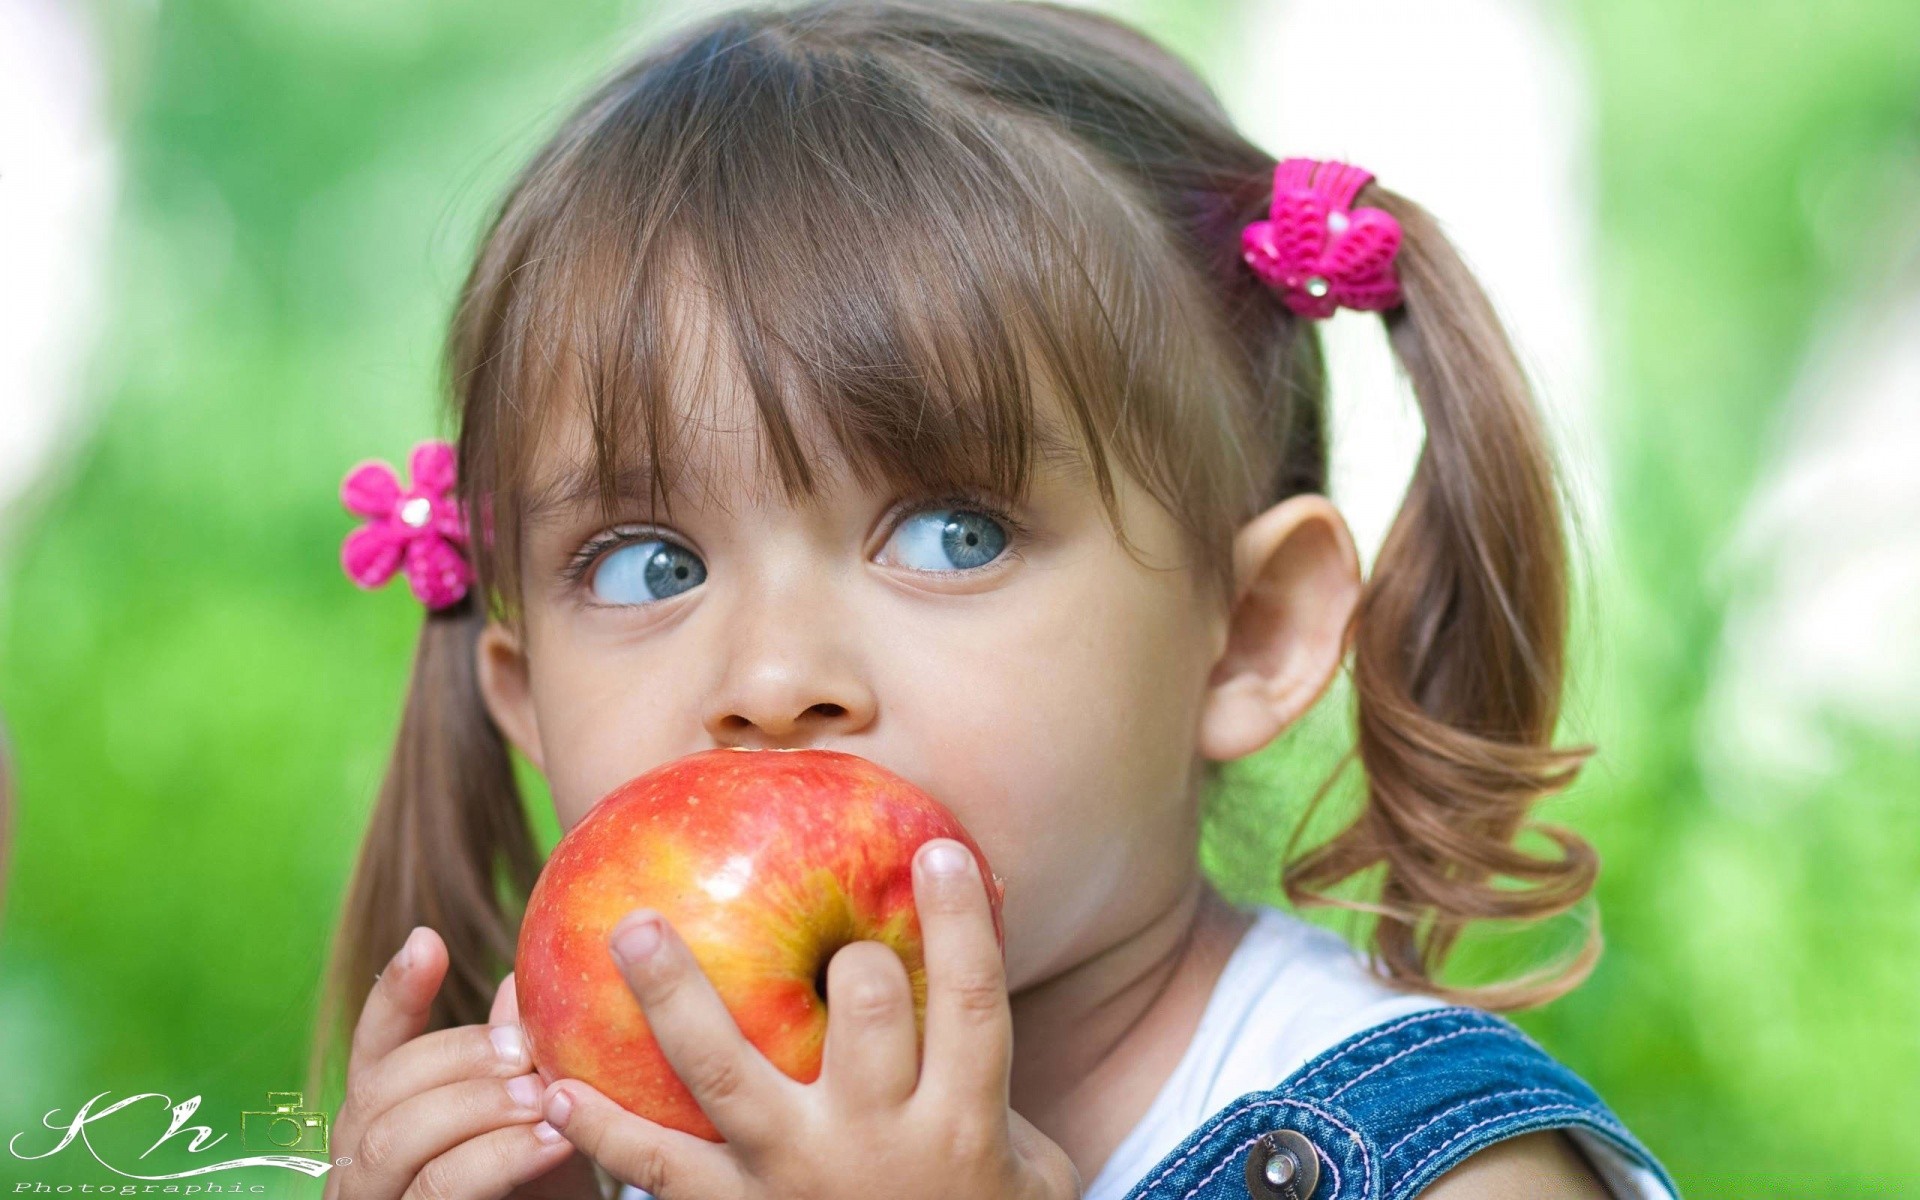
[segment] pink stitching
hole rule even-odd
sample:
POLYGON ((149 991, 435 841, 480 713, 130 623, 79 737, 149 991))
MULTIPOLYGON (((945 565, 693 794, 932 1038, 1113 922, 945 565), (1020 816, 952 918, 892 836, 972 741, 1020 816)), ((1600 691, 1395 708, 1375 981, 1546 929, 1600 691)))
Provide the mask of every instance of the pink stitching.
POLYGON ((1299 1087, 1321 1071, 1341 1061, 1362 1047, 1415 1022, 1435 1019, 1464 1012, 1478 1013, 1482 1011, 1464 1006, 1448 1006, 1440 1009, 1430 1009, 1405 1017, 1370 1034, 1316 1066, 1298 1079, 1294 1086, 1299 1087))
MULTIPOLYGON (((1296 1107, 1312 1113, 1344 1131, 1360 1147, 1363 1163, 1368 1162, 1370 1158, 1365 1140, 1355 1129, 1314 1105, 1290 1099, 1279 1098, 1252 1102, 1223 1114, 1215 1121, 1213 1130, 1152 1179, 1141 1185, 1143 1195, 1176 1170, 1189 1158, 1200 1151, 1219 1131, 1221 1127, 1243 1114, 1258 1108, 1278 1105, 1296 1107)), ((1331 1157, 1326 1155, 1316 1145, 1316 1151, 1327 1159, 1330 1171, 1337 1176, 1337 1168, 1333 1167, 1331 1157)), ((1190 1190, 1181 1200, 1189 1200, 1194 1193, 1190 1190)), ((1217 1166, 1206 1178, 1210 1178, 1221 1168, 1217 1166)), ((1366 1173, 1370 1177, 1372 1173, 1369 1168, 1366 1173)))
MULTIPOLYGON (((1282 1098, 1255 1102, 1235 1109, 1223 1115, 1215 1124, 1214 1133, 1218 1133, 1219 1127, 1256 1108, 1277 1105, 1297 1107, 1311 1112, 1348 1133, 1351 1138, 1361 1145, 1363 1161, 1366 1157, 1365 1141, 1357 1132, 1330 1114, 1309 1103, 1282 1098)), ((1199 1152, 1200 1148, 1214 1135, 1210 1133, 1146 1185, 1151 1188, 1179 1167, 1186 1159, 1199 1152)))
MULTIPOLYGON (((1180 1200, 1189 1200, 1200 1191, 1203 1186, 1229 1164, 1242 1151, 1259 1141, 1261 1134, 1238 1145, 1206 1175, 1199 1180, 1180 1200)), ((1326 1163, 1332 1189, 1329 1196, 1338 1196, 1340 1189, 1340 1176, 1337 1166, 1330 1157, 1316 1145, 1314 1148, 1316 1155, 1326 1163)))
MULTIPOLYGON (((1383 1158, 1392 1154, 1402 1145, 1432 1125, 1458 1112, 1461 1105, 1457 1105, 1444 1111, 1422 1123, 1382 1152, 1383 1158)), ((1537 1088, 1517 1089, 1489 1094, 1481 1099, 1493 1100, 1543 1092, 1561 1095, 1568 1095, 1562 1088, 1537 1088)))
POLYGON ((1475 1130, 1489 1124, 1522 1116, 1532 1113, 1563 1109, 1584 1113, 1604 1125, 1615 1124, 1587 1111, 1585 1106, 1577 1104, 1553 1104, 1538 1106, 1488 1118, 1467 1127, 1430 1152, 1411 1167, 1402 1178, 1414 1176, 1425 1163, 1454 1143, 1469 1135, 1475 1130))
MULTIPOLYGON (((1221 1126, 1256 1108, 1278 1105, 1295 1107, 1311 1112, 1346 1132, 1360 1149, 1363 1164, 1370 1162, 1366 1140, 1348 1125, 1312 1104, 1288 1099, 1270 1099, 1238 1107, 1218 1118, 1214 1130, 1140 1188, 1143 1196, 1207 1145, 1221 1126)), ((1467 1013, 1483 1017, 1485 1011, 1468 1006, 1456 1005, 1420 1011, 1375 1030, 1300 1076, 1292 1086, 1297 1089, 1326 1068, 1340 1062, 1367 1045, 1412 1024, 1467 1013)), ((1327 1098, 1331 1100, 1375 1071, 1423 1047, 1469 1033, 1496 1033, 1532 1044, 1523 1031, 1504 1025, 1472 1027, 1429 1038, 1393 1055, 1346 1082, 1327 1098)), ((1414 1171, 1454 1142, 1493 1121, 1558 1108, 1587 1112, 1586 1107, 1575 1104, 1540 1106, 1479 1122, 1456 1135, 1414 1164, 1414 1171)), ((1242 1142, 1180 1199, 1191 1200, 1205 1183, 1219 1173, 1239 1152, 1257 1141, 1258 1137, 1242 1142)), ((1339 1172, 1330 1155, 1314 1147, 1326 1162, 1337 1196, 1339 1187, 1339 1172)), ((1457 1105, 1420 1126, 1414 1133, 1459 1110, 1457 1105)), ((1517 1095, 1558 1089, 1520 1089, 1495 1096, 1517 1095)), ((1395 1143, 1388 1154, 1414 1135, 1410 1133, 1395 1143)), ((1368 1168, 1365 1173, 1370 1180, 1373 1171, 1368 1168)), ((1596 1115, 1593 1119, 1612 1125, 1596 1115)))
POLYGON ((1460 1036, 1479 1034, 1494 1034, 1511 1037, 1513 1032, 1500 1026, 1482 1026, 1458 1030, 1427 1039, 1392 1055, 1351 1079, 1327 1096, 1328 1100, 1336 1099, 1344 1092, 1373 1073, 1408 1055, 1428 1046, 1460 1036))

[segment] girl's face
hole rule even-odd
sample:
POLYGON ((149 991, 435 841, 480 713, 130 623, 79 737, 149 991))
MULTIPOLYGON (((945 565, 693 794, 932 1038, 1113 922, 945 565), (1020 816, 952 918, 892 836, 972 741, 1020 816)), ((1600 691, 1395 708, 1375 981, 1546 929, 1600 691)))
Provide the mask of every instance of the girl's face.
MULTIPOLYGON (((1225 613, 1204 602, 1172 518, 1115 465, 1124 522, 1147 566, 1130 558, 1110 527, 1083 460, 1056 452, 1035 477, 1029 502, 1000 519, 957 502, 858 487, 837 457, 817 500, 793 507, 758 458, 759 423, 746 392, 723 379, 711 407, 686 426, 690 445, 669 525, 644 522, 645 492, 611 525, 589 498, 530 517, 525 533, 523 638, 496 622, 480 642, 481 685, 497 723, 547 778, 562 827, 572 827, 605 792, 673 758, 717 746, 824 747, 863 755, 911 781, 952 808, 1004 880, 1009 987, 1046 978, 1136 930, 1172 905, 1196 875, 1197 722, 1228 633, 1225 613)), ((590 457, 584 419, 552 436, 533 473, 534 487, 565 483, 590 457)), ((1061 430, 1062 411, 1045 399, 1044 416, 1061 430)))

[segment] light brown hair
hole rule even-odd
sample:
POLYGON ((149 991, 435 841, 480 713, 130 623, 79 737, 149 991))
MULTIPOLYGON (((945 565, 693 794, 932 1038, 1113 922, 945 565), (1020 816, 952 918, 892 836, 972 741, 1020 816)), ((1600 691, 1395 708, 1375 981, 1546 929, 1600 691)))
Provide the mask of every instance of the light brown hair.
MULTIPOLYGON (((1289 495, 1327 490, 1327 418, 1322 354, 1314 324, 1293 315, 1239 259, 1240 227, 1266 215, 1275 159, 1235 131, 1217 98, 1188 66, 1120 21, 1066 5, 992 0, 826 0, 729 10, 676 31, 599 83, 519 174, 486 231, 452 319, 446 359, 462 496, 493 528, 472 543, 478 583, 463 605, 426 618, 398 738, 339 924, 314 1063, 350 1028, 374 976, 416 923, 435 927, 453 960, 433 1025, 484 1022, 493 985, 511 965, 518 915, 539 864, 511 761, 476 687, 473 646, 488 616, 518 620, 520 544, 535 448, 568 404, 591 422, 596 495, 610 517, 621 483, 644 477, 666 505, 681 427, 675 397, 698 404, 685 364, 725 345, 751 385, 777 475, 794 498, 818 485, 798 429, 817 425, 862 478, 910 488, 970 481, 1019 500, 1046 437, 1032 403, 1036 372, 1061 396, 1095 481, 1111 516, 1115 458, 1183 525, 1212 596, 1230 596, 1232 536, 1249 518, 1289 495), (714 319, 705 344, 678 346, 673 295, 698 285, 714 319)), ((1566 627, 1567 555, 1556 476, 1526 379, 1487 299, 1427 212, 1375 183, 1357 198, 1399 218, 1404 305, 1382 318, 1426 420, 1427 443, 1349 630, 1365 802, 1353 824, 1279 871, 1291 900, 1378 912, 1371 946, 1388 981, 1494 1009, 1538 1004, 1577 985, 1600 951, 1597 927, 1566 970, 1473 990, 1442 985, 1437 974, 1468 921, 1545 918, 1583 899, 1597 874, 1596 855, 1576 834, 1527 822, 1529 807, 1570 780, 1590 748, 1554 748, 1566 627), (1373 867, 1383 867, 1378 903, 1334 897, 1327 890, 1373 867), (1539 858, 1515 846, 1526 830, 1547 832, 1563 853, 1539 858)))

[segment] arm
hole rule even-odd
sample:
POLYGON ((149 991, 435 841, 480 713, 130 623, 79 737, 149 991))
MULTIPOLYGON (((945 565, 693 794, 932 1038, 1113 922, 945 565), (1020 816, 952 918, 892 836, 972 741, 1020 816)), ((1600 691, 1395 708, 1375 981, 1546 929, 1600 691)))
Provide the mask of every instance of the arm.
POLYGON ((1465 1159, 1421 1191, 1421 1200, 1612 1200, 1611 1191, 1601 1182, 1573 1140, 1560 1130, 1539 1130, 1501 1140, 1465 1159))

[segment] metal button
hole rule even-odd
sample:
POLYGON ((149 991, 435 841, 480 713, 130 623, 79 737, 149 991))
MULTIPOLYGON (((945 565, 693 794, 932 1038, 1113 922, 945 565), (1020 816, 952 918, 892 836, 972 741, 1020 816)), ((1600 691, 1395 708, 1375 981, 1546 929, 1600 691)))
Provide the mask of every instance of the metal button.
POLYGON ((1304 1135, 1292 1130, 1273 1130, 1264 1135, 1251 1147, 1246 1164, 1246 1180, 1249 1194, 1257 1200, 1310 1200, 1318 1182, 1318 1156, 1312 1144, 1304 1135))

